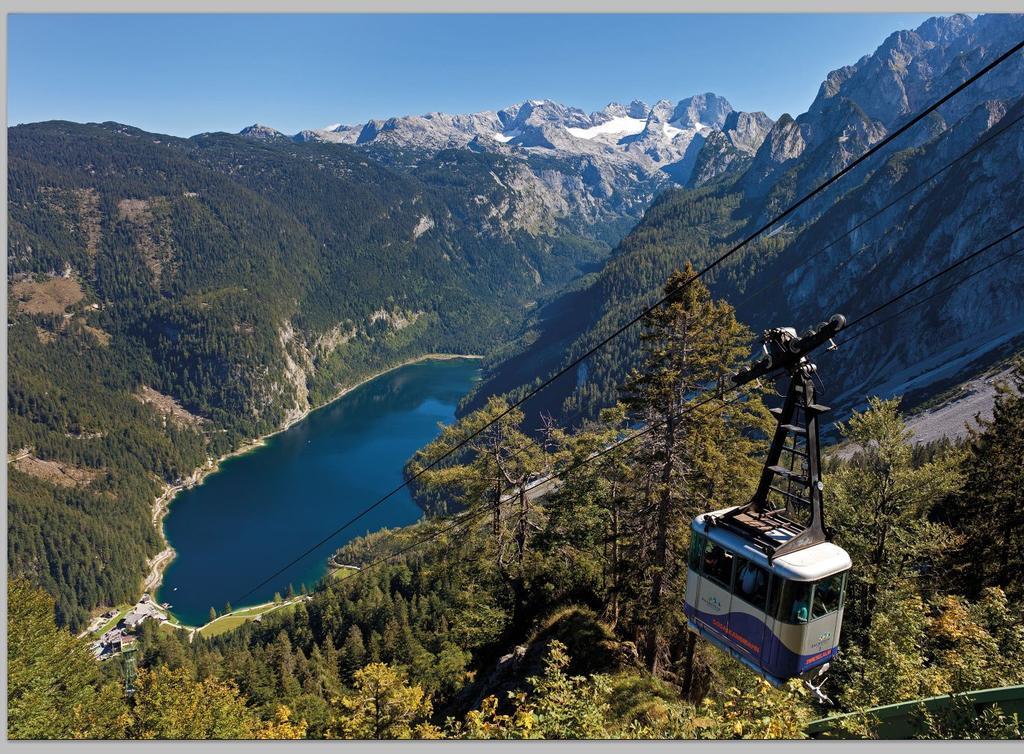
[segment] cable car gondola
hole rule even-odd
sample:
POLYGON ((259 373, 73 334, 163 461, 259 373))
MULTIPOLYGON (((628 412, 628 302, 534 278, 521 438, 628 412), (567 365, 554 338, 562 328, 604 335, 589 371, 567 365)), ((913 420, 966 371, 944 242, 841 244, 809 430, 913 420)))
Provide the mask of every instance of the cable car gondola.
MULTIPOLYGON (((790 328, 775 328, 764 333, 765 358, 732 378, 737 386, 765 377, 788 374, 791 382, 782 408, 772 409, 778 423, 756 493, 747 504, 704 513, 692 520, 685 609, 689 630, 727 652, 777 687, 793 677, 823 676, 838 649, 847 575, 853 563, 846 551, 829 541, 823 522, 818 417, 830 409, 815 402, 813 378, 817 368, 806 357, 810 351, 828 341, 846 324, 841 314, 836 316, 800 337, 790 328)), ((808 684, 821 698, 820 684, 808 684)))

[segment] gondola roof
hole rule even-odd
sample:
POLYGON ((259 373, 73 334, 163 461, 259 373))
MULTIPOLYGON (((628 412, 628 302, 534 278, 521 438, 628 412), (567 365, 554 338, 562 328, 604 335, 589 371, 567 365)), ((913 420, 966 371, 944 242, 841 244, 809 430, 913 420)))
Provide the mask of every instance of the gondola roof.
MULTIPOLYGON (((846 551, 834 544, 825 542, 775 558, 771 565, 764 549, 736 532, 719 526, 707 526, 706 519, 711 516, 718 516, 735 508, 731 507, 697 516, 693 523, 694 528, 706 534, 710 540, 735 553, 740 555, 786 579, 797 581, 814 581, 851 568, 852 562, 846 551)), ((777 540, 780 545, 788 541, 799 532, 798 528, 780 528, 770 532, 771 538, 777 540)))

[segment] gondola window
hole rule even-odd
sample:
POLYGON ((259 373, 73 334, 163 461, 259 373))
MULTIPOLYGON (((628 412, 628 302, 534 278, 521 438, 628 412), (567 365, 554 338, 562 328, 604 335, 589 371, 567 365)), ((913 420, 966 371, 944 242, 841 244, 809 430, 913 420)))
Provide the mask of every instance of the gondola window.
POLYGON ((783 586, 777 615, 778 619, 789 623, 800 624, 808 622, 811 599, 811 583, 788 581, 783 581, 783 586))
POLYGON ((761 610, 764 609, 768 591, 769 575, 764 569, 750 562, 740 561, 737 576, 735 593, 742 599, 761 610))
POLYGON ((731 589, 731 584, 734 556, 730 553, 717 545, 709 542, 706 547, 704 562, 704 575, 708 578, 722 586, 727 590, 731 589))
POLYGON ((812 614, 812 618, 820 618, 839 609, 841 602, 842 589, 845 578, 845 573, 839 573, 820 581, 815 585, 815 589, 812 614))

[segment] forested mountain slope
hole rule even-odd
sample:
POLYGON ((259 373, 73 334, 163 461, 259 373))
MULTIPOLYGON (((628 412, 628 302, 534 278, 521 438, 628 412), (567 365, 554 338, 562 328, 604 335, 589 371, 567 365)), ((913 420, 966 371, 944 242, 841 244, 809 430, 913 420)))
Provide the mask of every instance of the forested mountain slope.
POLYGON ((10 544, 9 566, 59 594, 59 617, 76 625, 90 605, 115 603, 132 595, 158 539, 149 521, 149 507, 163 485, 177 482, 201 464, 333 397, 347 384, 401 360, 430 352, 480 353, 514 332, 531 304, 593 266, 625 229, 566 225, 537 215, 501 178, 518 169, 499 156, 468 153, 425 158, 414 175, 393 171, 349 146, 258 141, 220 133, 180 140, 119 125, 53 122, 10 128, 9 359, 10 544))
MULTIPOLYGON (((1024 159, 1024 124, 1020 123, 1024 58, 1018 53, 880 153, 748 246, 708 277, 715 294, 725 296, 755 330, 783 324, 805 329, 839 311, 852 318, 1019 225, 1024 217, 1024 191, 1018 178, 1024 159), (886 205, 970 150, 968 155, 888 209, 886 205)), ((828 75, 809 111, 796 118, 781 116, 744 170, 727 172, 698 189, 666 191, 652 206, 636 229, 621 243, 602 270, 537 311, 516 344, 497 354, 468 409, 481 405, 488 394, 510 391, 513 396, 570 362, 657 298, 656 291, 671 270, 689 260, 700 268, 1024 37, 1023 16, 993 15, 931 19, 915 31, 894 32, 873 54, 828 75)), ((1019 257, 978 273, 984 266, 1024 245, 1018 236, 960 269, 954 279, 972 275, 964 285, 883 325, 822 361, 830 400, 843 407, 860 403, 866 395, 935 389, 968 365, 981 366, 1020 346, 1024 325, 1024 303, 1017 293, 1024 279, 1019 257)), ((614 398, 615 387, 636 359, 635 327, 527 404, 529 413, 547 411, 570 418, 592 417, 614 398)), ((951 283, 948 278, 922 290, 907 305, 951 283)))

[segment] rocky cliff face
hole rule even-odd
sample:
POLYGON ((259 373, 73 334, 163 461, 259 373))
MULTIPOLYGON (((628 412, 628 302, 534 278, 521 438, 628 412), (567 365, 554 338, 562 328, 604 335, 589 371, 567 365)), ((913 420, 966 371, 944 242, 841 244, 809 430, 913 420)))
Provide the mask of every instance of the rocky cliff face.
POLYGON ((724 175, 737 173, 749 168, 754 156, 772 129, 774 121, 762 112, 747 113, 733 111, 727 116, 721 130, 711 132, 706 138, 697 156, 695 165, 690 177, 690 185, 698 187, 724 175))
MULTIPOLYGON (((755 279, 758 287, 778 279, 780 294, 757 317, 749 304, 745 307, 755 321, 766 324, 770 319, 809 324, 836 310, 855 316, 871 309, 1024 223, 1024 192, 1019 177, 1024 167, 1024 130, 1016 120, 1024 117, 1024 101, 984 100, 929 143, 893 157, 859 187, 804 230, 780 256, 755 279), (809 264, 802 262, 927 177, 974 147, 974 152, 895 206, 840 239, 809 264)), ((1022 233, 883 311, 849 334, 878 323, 876 328, 825 359, 831 378, 830 394, 840 406, 859 404, 869 394, 913 393, 971 377, 976 368, 1024 344, 1024 262, 1012 253, 1024 248, 1022 233)))
MULTIPOLYGON (((975 19, 962 15, 930 19, 917 29, 894 32, 872 54, 827 75, 808 111, 794 120, 783 115, 758 150, 752 166, 738 186, 743 190, 760 194, 779 184, 781 175, 792 167, 797 168, 789 183, 791 193, 803 193, 839 169, 1020 40, 1024 26, 1021 16, 993 14, 975 19)), ((1014 100, 1020 96, 1024 60, 1019 54, 946 104, 926 123, 922 124, 896 148, 925 143, 963 119, 980 102, 1014 100)))
MULTIPOLYGON (((769 306, 745 304, 743 311, 757 326, 782 319, 799 324, 814 323, 835 310, 856 316, 1020 224, 1024 215, 1024 194, 1019 179, 1024 151, 1024 124, 1012 125, 1024 112, 1024 57, 1019 53, 953 99, 893 145, 887 156, 851 173, 835 191, 804 213, 802 227, 778 258, 760 269, 750 284, 760 288, 775 279, 781 283, 769 306), (810 264, 801 263, 901 194, 973 147, 976 151, 890 209, 833 244, 810 264)), ((781 119, 758 151, 753 166, 736 184, 745 193, 765 192, 779 197, 799 194, 842 167, 1024 37, 1024 16, 990 15, 972 19, 959 15, 930 19, 915 30, 894 32, 874 53, 827 76, 809 110, 791 122, 781 119)), ((856 403, 869 393, 906 393, 939 385, 1015 346, 1024 336, 1024 302, 1017 292, 1024 283, 1024 268, 1018 256, 986 270, 981 269, 1024 244, 1020 236, 878 315, 876 322, 964 278, 963 284, 891 320, 828 359, 836 403, 856 403)))

